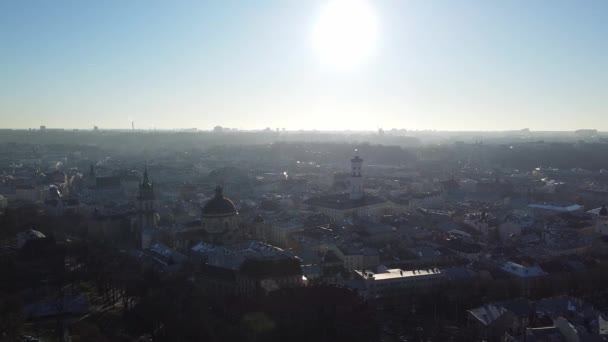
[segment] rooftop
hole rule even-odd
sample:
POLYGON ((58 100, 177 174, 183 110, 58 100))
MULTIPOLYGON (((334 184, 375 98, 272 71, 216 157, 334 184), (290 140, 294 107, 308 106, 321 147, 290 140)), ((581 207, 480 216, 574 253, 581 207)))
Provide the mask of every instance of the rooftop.
POLYGON ((536 277, 545 275, 546 273, 540 266, 536 265, 530 266, 526 266, 516 263, 512 261, 507 261, 500 266, 500 269, 506 272, 515 276, 525 278, 532 277, 536 277))
POLYGON ((562 205, 540 204, 530 204, 529 203, 528 208, 535 209, 539 209, 558 212, 571 212, 575 211, 580 210, 584 207, 583 206, 576 204, 566 205, 562 205))
POLYGON ((361 207, 371 205, 378 204, 386 202, 386 200, 380 197, 374 195, 366 194, 360 199, 354 200, 350 199, 348 194, 333 194, 323 196, 313 197, 305 201, 304 200, 304 204, 314 206, 316 206, 333 209, 343 210, 361 207))
POLYGON ((488 325, 492 323, 502 316, 507 310, 499 306, 494 305, 490 304, 474 309, 467 311, 477 319, 477 320, 485 325, 488 325))
POLYGON ((291 258, 291 254, 280 248, 257 241, 248 241, 243 243, 227 246, 217 246, 212 244, 201 242, 191 248, 191 251, 200 255, 206 258, 209 265, 213 266, 226 268, 234 270, 238 270, 246 259, 270 259, 291 258))
POLYGON ((430 269, 416 270, 408 271, 400 269, 388 269, 384 272, 377 272, 377 273, 367 270, 355 271, 358 275, 362 277, 367 279, 382 280, 395 279, 413 277, 419 277, 433 275, 440 275, 441 271, 436 268, 430 269))

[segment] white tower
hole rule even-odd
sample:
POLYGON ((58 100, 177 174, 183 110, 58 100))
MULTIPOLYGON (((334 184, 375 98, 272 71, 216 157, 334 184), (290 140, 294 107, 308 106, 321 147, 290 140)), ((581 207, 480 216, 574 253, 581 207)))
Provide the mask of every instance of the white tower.
POLYGON ((596 223, 596 229, 597 233, 599 233, 603 235, 608 235, 608 210, 604 204, 599 212, 599 214, 596 223))
POLYGON ((350 192, 349 192, 351 200, 358 200, 362 198, 364 194, 363 187, 363 180, 361 172, 361 168, 363 160, 357 155, 351 159, 351 174, 349 178, 350 192))

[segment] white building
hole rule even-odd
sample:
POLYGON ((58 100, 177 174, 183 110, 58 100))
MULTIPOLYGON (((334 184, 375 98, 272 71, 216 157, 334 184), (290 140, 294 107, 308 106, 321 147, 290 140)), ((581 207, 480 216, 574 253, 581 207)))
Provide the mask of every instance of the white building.
POLYGON ((362 293, 365 298, 370 299, 386 298, 395 296, 406 295, 415 291, 422 290, 434 285, 441 283, 445 278, 439 269, 435 268, 419 270, 407 271, 400 269, 387 269, 383 266, 378 266, 378 272, 374 272, 366 270, 354 271, 363 290, 362 293))

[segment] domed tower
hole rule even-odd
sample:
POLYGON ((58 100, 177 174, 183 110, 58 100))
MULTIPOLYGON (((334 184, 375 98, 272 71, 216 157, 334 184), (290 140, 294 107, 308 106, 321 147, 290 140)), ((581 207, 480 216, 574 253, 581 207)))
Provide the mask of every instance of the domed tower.
POLYGON ((363 159, 356 155, 351 160, 351 174, 349 178, 349 194, 351 200, 358 200, 362 198, 364 194, 363 187, 363 180, 361 170, 363 159))
POLYGON ((146 168, 143 175, 143 180, 139 187, 138 199, 139 207, 138 214, 139 212, 139 217, 140 227, 143 228, 152 227, 156 225, 155 215, 155 211, 156 201, 154 190, 154 185, 150 182, 148 173, 146 168))
POLYGON ((598 217, 596 223, 596 231, 601 234, 604 235, 608 235, 608 208, 604 204, 598 213, 598 217))
POLYGON ((202 227, 211 238, 211 242, 229 242, 235 239, 238 232, 238 212, 234 203, 223 195, 223 189, 219 184, 215 189, 215 196, 205 204, 202 210, 202 227))

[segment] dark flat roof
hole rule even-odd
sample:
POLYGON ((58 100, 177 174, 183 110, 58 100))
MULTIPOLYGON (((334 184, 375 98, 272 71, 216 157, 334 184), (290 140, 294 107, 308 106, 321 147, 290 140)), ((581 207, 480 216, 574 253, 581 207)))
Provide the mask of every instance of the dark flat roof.
POLYGON ((328 195, 310 198, 303 203, 307 205, 323 207, 333 209, 337 209, 342 210, 360 207, 377 204, 386 202, 386 200, 380 197, 373 195, 366 194, 363 198, 356 200, 352 200, 349 198, 349 194, 335 194, 333 195, 328 195))

